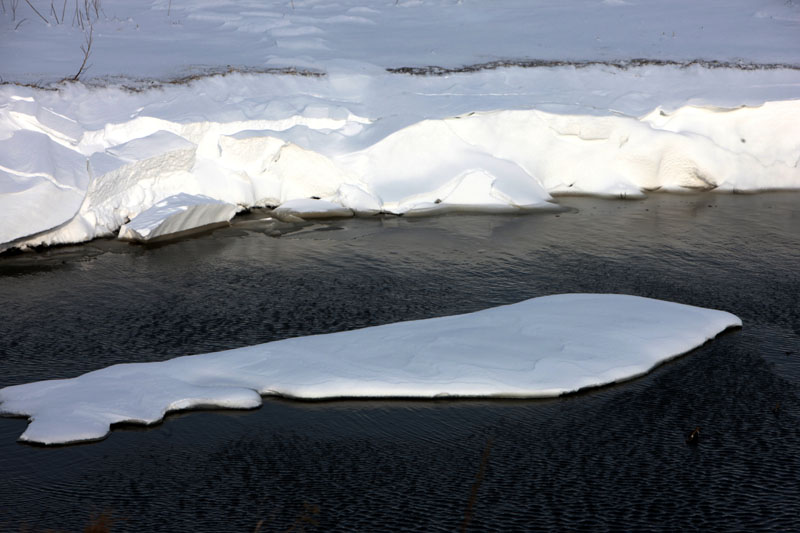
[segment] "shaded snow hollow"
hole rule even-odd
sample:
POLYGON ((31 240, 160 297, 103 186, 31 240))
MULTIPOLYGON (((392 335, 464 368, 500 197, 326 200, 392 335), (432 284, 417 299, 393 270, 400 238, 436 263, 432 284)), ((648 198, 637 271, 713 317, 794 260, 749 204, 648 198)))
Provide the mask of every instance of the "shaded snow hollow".
POLYGON ((286 339, 265 344, 150 363, 119 364, 70 379, 37 382, 0 389, 0 413, 27 416, 31 422, 19 440, 47 444, 60 444, 105 438, 113 424, 124 422, 151 424, 161 421, 167 412, 202 407, 253 409, 261 404, 261 394, 313 399, 355 397, 549 397, 591 386, 608 384, 638 376, 664 361, 694 349, 727 328, 741 326, 741 321, 731 313, 633 296, 601 294, 568 294, 547 296, 467 314, 405 322, 329 334, 286 339))

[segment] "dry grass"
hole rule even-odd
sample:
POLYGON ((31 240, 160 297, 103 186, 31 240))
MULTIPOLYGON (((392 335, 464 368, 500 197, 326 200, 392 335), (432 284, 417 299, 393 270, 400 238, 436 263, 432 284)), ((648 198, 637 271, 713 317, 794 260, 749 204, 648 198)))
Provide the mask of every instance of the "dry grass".
MULTIPOLYGON (((68 6, 70 0, 64 0, 59 5, 59 0, 49 0, 49 10, 47 1, 39 2, 24 0, 31 12, 48 25, 53 23, 60 25, 66 22, 69 7, 69 13, 72 17, 71 24, 80 28, 85 31, 91 24, 99 19, 102 9, 100 0, 73 0, 73 6, 68 6), (35 4, 39 5, 38 9, 35 4)), ((19 0, 0 0, 0 8, 3 14, 11 13, 13 22, 17 20, 17 12, 19 5, 19 0)), ((27 19, 23 18, 16 26, 15 31, 27 19)))
MULTIPOLYGON (((70 13, 72 17, 71 23, 73 27, 79 27, 85 34, 85 41, 80 48, 83 55, 82 61, 75 75, 61 81, 78 81, 80 77, 90 67, 87 63, 92 51, 93 37, 93 25, 100 17, 101 7, 100 0, 73 0, 74 11, 70 6, 70 13)), ((55 4, 60 0, 49 0, 49 10, 46 9, 47 3, 41 1, 38 9, 31 0, 23 0, 36 16, 50 27, 52 19, 56 25, 64 24, 67 19, 67 9, 69 0, 63 0, 59 7, 55 4)), ((6 8, 6 0, 0 0, 0 4, 3 14, 11 13, 12 21, 16 21, 19 0, 9 0, 9 9, 6 8)), ((15 26, 15 32, 28 19, 23 17, 15 26)))
POLYGON ((89 30, 85 37, 85 43, 81 46, 81 50, 83 53, 83 59, 81 64, 77 72, 70 80, 73 81, 78 81, 82 73, 87 69, 88 69, 87 64, 88 59, 91 53, 93 41, 93 26, 89 25, 89 30))
POLYGON ((585 68, 595 66, 603 66, 615 68, 622 70, 648 66, 687 68, 697 66, 708 69, 728 69, 754 71, 759 70, 775 70, 779 69, 800 70, 800 64, 736 62, 698 59, 685 61, 639 58, 613 61, 589 60, 541 60, 537 59, 515 60, 502 60, 451 68, 436 66, 407 67, 387 68, 387 72, 420 76, 441 76, 459 73, 465 73, 511 67, 526 68, 543 68, 564 67, 585 68))

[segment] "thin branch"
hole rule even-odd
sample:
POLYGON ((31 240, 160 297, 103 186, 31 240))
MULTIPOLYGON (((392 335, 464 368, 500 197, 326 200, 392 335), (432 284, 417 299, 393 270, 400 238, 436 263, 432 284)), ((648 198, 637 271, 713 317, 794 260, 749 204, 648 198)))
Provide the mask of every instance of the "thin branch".
POLYGON ((76 19, 77 21, 77 25, 83 29, 83 24, 79 8, 78 0, 75 0, 75 10, 72 22, 72 25, 75 26, 76 24, 76 19))
POLYGON ((489 457, 493 443, 493 439, 489 438, 481 458, 481 463, 475 481, 472 486, 468 505, 463 522, 462 521, 461 531, 466 532, 467 528, 473 517, 473 508, 477 499, 478 491, 483 481, 488 463, 489 457))
POLYGON ((49 25, 49 21, 44 17, 41 14, 31 3, 29 0, 25 0, 25 1, 31 8, 45 23, 49 25))
POLYGON ((84 54, 83 60, 78 71, 73 78, 70 79, 73 81, 78 81, 81 74, 87 69, 86 64, 90 55, 93 42, 93 27, 90 23, 89 28, 89 32, 86 38, 86 44, 81 46, 81 50, 84 54))

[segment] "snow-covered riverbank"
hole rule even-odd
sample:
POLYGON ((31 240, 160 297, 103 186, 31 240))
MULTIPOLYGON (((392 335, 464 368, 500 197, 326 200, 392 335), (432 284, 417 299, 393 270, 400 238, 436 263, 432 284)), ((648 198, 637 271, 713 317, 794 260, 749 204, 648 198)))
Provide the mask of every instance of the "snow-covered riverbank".
POLYGON ((123 224, 142 225, 136 218, 164 200, 183 209, 207 201, 229 204, 222 219, 214 208, 171 226, 173 232, 229 219, 236 211, 256 206, 286 206, 294 214, 329 212, 333 215, 387 213, 427 213, 444 210, 511 211, 545 207, 559 194, 591 194, 631 198, 652 191, 720 190, 726 192, 800 188, 800 100, 759 101, 757 95, 788 96, 787 85, 800 76, 796 71, 724 71, 713 75, 702 68, 646 67, 610 73, 599 67, 578 70, 564 66, 556 69, 515 69, 425 78, 397 74, 328 76, 313 78, 266 75, 230 75, 135 94, 120 88, 67 87, 56 93, 8 85, 0 90, 4 104, 0 112, 0 249, 77 242, 115 234, 123 224), (597 95, 557 90, 571 83, 609 85, 597 95), (675 79, 688 83, 694 76, 707 82, 691 91, 665 89, 660 85, 675 79), (639 77, 650 78, 631 93, 615 85, 639 77), (508 95, 510 77, 522 93, 508 95), (738 85, 717 98, 732 80, 738 85))
POLYGON ((0 250, 83 241, 116 234, 122 226, 151 228, 144 233, 122 231, 124 238, 141 239, 219 222, 248 207, 284 205, 287 214, 429 213, 446 210, 511 211, 548 207, 556 194, 582 194, 635 197, 651 191, 800 189, 800 72, 793 40, 800 23, 798 6, 772 1, 754 12, 748 4, 662 6, 657 2, 595 2, 530 4, 510 0, 490 7, 471 1, 388 2, 370 7, 321 1, 210 5, 160 1, 134 5, 108 1, 92 18, 91 66, 80 77, 86 84, 56 84, 73 66, 67 56, 70 42, 78 50, 89 30, 55 12, 38 19, 26 4, 0 17, 5 54, 0 92, 0 250), (171 205, 172 213, 156 221, 157 205, 171 205), (24 87, 12 82, 41 84, 55 91, 24 87), (175 218, 173 210, 193 213, 175 218))

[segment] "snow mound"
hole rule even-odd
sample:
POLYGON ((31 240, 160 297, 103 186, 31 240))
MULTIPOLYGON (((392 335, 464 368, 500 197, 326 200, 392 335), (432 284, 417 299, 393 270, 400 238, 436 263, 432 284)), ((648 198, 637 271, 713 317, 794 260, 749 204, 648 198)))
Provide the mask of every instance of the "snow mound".
POLYGON ((350 217, 354 214, 352 210, 343 207, 339 204, 315 198, 308 199, 299 199, 286 201, 274 210, 274 214, 277 218, 290 219, 293 217, 306 218, 350 217))
MULTIPOLYGON (((636 197, 651 191, 721 190, 726 192, 800 188, 800 100, 774 101, 751 107, 728 108, 684 106, 672 111, 659 108, 639 118, 614 113, 602 115, 556 113, 533 109, 482 111, 406 124, 371 121, 338 107, 308 106, 288 118, 187 122, 140 115, 93 128, 50 110, 32 98, 12 97, 0 112, 0 184, 0 249, 83 241, 116 233, 120 227, 168 198, 183 194, 206 197, 242 208, 279 205, 287 214, 318 216, 385 213, 420 214, 446 210, 515 211, 552 207, 552 196, 566 194, 636 197)), ((186 217, 179 227, 207 223, 205 216, 186 217)))
POLYGON ((78 153, 63 146, 44 133, 33 130, 21 129, 13 132, 8 138, 0 140, 0 251, 3 244, 30 235, 51 229, 75 216, 81 206, 91 180, 87 172, 85 158, 78 153))
POLYGON ((140 214, 128 223, 121 226, 118 236, 120 240, 145 241, 215 224, 228 221, 236 214, 238 206, 203 196, 195 196, 182 193, 163 200, 140 214))
POLYGON ((741 321, 730 313, 634 296, 598 294, 567 294, 542 297, 468 314, 398 323, 330 334, 287 339, 254 346, 151 363, 119 364, 70 379, 37 382, 0 389, 0 413, 30 417, 30 424, 19 440, 47 444, 57 444, 99 439, 107 435, 112 424, 124 422, 155 424, 171 411, 201 407, 254 408, 261 404, 261 394, 303 398, 373 397, 545 397, 624 380, 646 373, 659 363, 689 351, 731 327, 741 326, 741 321))

